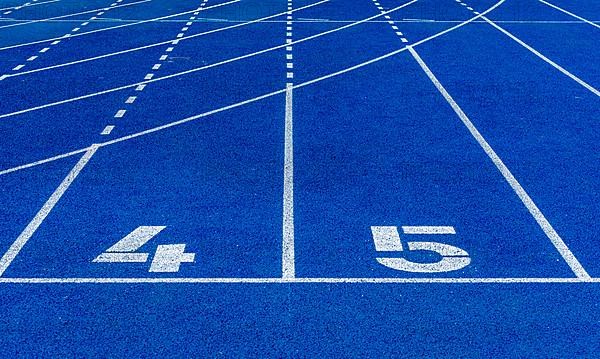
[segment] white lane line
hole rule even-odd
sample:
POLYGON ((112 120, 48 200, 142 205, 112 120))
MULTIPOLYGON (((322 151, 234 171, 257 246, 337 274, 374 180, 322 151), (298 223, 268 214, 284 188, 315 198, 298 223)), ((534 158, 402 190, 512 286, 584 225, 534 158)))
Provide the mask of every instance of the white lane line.
POLYGON ((523 47, 550 65, 582 86, 594 94, 600 97, 600 92, 595 88, 581 79, 564 68, 548 58, 544 55, 527 44, 485 16, 482 16, 482 19, 523 47))
POLYGON ((136 96, 132 96, 128 97, 128 98, 125 103, 127 104, 131 104, 134 103, 137 98, 136 96))
MULTIPOLYGON (((178 77, 216 67, 280 49, 285 47, 287 51, 291 51, 293 45, 305 42, 343 30, 369 21, 374 18, 380 17, 380 14, 368 18, 354 23, 349 24, 330 30, 288 43, 261 50, 253 53, 247 54, 208 65, 161 77, 147 80, 143 82, 126 85, 85 95, 34 107, 10 113, 0 115, 0 118, 5 118, 43 109, 81 100, 98 96, 130 88, 135 86, 139 86, 178 77)), ((473 18, 437 34, 429 37, 427 41, 465 25, 478 17, 473 18)), ((393 12, 416 2, 419 0, 413 0, 387 12, 393 12)), ((393 52, 383 56, 391 57, 399 52, 393 52)), ((499 4, 506 0, 501 0, 499 4)))
MULTIPOLYGON (((166 40, 168 41, 164 41, 143 46, 97 56, 56 65, 49 66, 21 72, 10 76, 20 76, 33 73, 50 70, 63 67, 70 66, 87 62, 138 51, 173 43, 178 40, 166 40)), ((185 40, 208 35, 257 23, 266 21, 266 20, 278 17, 286 13, 284 12, 247 22, 208 31, 184 37, 179 40, 185 40)), ((294 10, 295 11, 299 11, 323 4, 331 0, 323 0, 294 10)), ((163 55, 164 59, 166 59, 166 55, 163 55)))
POLYGON ((51 1, 37 2, 33 3, 29 3, 22 5, 12 7, 2 8, 1 7, 0 11, 11 10, 19 10, 24 8, 29 7, 40 5, 44 5, 46 4, 53 3, 61 1, 62 0, 49 0, 51 1))
POLYGON ((415 234, 419 235, 438 234, 456 234, 454 227, 450 226, 402 226, 403 232, 405 234, 415 234))
POLYGON ((283 219, 283 232, 282 255, 282 278, 295 278, 295 259, 294 224, 294 169, 293 128, 293 83, 286 83, 285 125, 284 168, 283 219))
POLYGON ((12 278, 4 277, 0 279, 0 284, 153 284, 157 283, 166 284, 188 284, 221 283, 227 284, 231 283, 240 284, 288 284, 292 283, 311 284, 434 284, 557 284, 600 283, 600 278, 581 279, 577 278, 503 278, 396 278, 392 277, 380 278, 329 278, 325 277, 305 278, 212 278, 154 277, 125 278, 121 277, 106 278, 12 278))
POLYGON ((414 48, 409 47, 408 50, 435 86, 452 108, 466 127, 498 169, 508 183, 518 196, 549 239, 566 262, 578 278, 589 279, 589 275, 537 206, 501 159, 496 153, 471 121, 435 76, 414 48))
MULTIPOLYGON (((39 19, 23 22, 2 26, 0 26, 0 29, 12 27, 17 26, 27 25, 33 23, 46 22, 54 20, 66 18, 81 15, 92 13, 96 13, 97 11, 106 8, 100 8, 77 13, 68 14, 60 16, 42 19, 39 19)), ((114 8, 131 6, 152 1, 153 0, 142 0, 131 3, 115 6, 114 8)), ((73 20, 76 21, 81 21, 79 20, 73 20)))
POLYGON ((32 56, 28 58, 27 61, 33 61, 39 57, 37 56, 32 56))
MULTIPOLYGON (((180 125, 227 110, 232 109, 252 103, 284 93, 285 89, 269 93, 215 110, 180 120, 132 134, 106 142, 100 144, 100 146, 107 146, 139 137, 180 125)), ((316 78, 294 86, 295 89, 300 88, 324 81, 359 69, 381 61, 394 56, 407 50, 408 46, 405 47, 350 67, 316 78)), ((0 171, 0 175, 3 175, 41 165, 76 155, 88 151, 88 147, 76 150, 6 169, 0 171)), ((483 15, 492 11, 505 2, 507 0, 501 0, 481 14, 450 28, 432 35, 413 44, 413 47, 430 41, 462 27, 474 21, 483 15)), ((143 84, 136 87, 136 91, 142 91, 147 85, 143 84)))
MULTIPOLYGON (((293 127, 293 83, 289 82, 286 85, 285 95, 284 156, 283 201, 283 209, 282 264, 282 278, 295 278, 295 241, 294 237, 295 233, 294 224, 294 166, 293 127)), ((289 59, 292 55, 293 47, 287 45, 286 50, 286 67, 289 71, 285 74, 287 79, 293 79, 293 64, 289 59)), ((286 44, 292 43, 292 25, 286 24, 286 44)), ((292 11, 292 0, 288 0, 288 13, 291 17, 292 11)))
POLYGON ((75 166, 71 170, 61 183, 27 226, 10 247, 0 260, 0 278, 25 245, 50 213, 72 183, 96 152, 99 147, 98 145, 92 145, 85 153, 75 166))
POLYGON ((101 135, 109 135, 115 127, 114 125, 109 125, 104 128, 104 129, 101 133, 101 135))
MULTIPOLYGON (((136 26, 142 24, 159 21, 160 20, 181 16, 190 13, 191 11, 169 15, 162 17, 144 20, 132 23, 128 23, 120 25, 104 28, 94 30, 86 32, 81 32, 77 34, 70 36, 71 38, 83 36, 97 33, 107 31, 118 29, 131 26, 136 26)), ((37 44, 49 42, 57 39, 61 39, 63 37, 58 37, 56 38, 51 38, 25 43, 1 47, 0 50, 1 51, 37 44)), ((227 2, 211 6, 204 9, 205 10, 211 9, 224 6, 233 4, 242 1, 240 0, 232 0, 227 2)))
POLYGON ((39 51, 39 53, 43 53, 47 52, 50 48, 47 47, 42 49, 39 51))
POLYGON ((546 5, 564 13, 595 27, 600 29, 600 25, 586 19, 566 10, 548 2, 543 0, 538 0, 542 3, 546 5))
POLYGON ((16 71, 17 71, 23 68, 24 67, 26 66, 23 64, 21 64, 16 66, 11 70, 16 71))

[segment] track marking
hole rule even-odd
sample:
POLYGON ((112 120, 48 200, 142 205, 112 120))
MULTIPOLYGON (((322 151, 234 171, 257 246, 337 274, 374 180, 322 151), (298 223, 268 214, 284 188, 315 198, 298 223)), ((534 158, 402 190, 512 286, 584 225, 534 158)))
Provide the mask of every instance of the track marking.
MULTIPOLYGON (((129 140, 180 125, 232 109, 285 93, 285 89, 279 90, 233 104, 201 114, 193 116, 135 133, 105 142, 99 144, 99 146, 109 146, 121 142, 129 140)), ((361 63, 293 86, 298 89, 345 74, 381 61, 394 56, 408 50, 408 45, 402 48, 361 63)), ((30 168, 73 156, 87 151, 90 147, 86 147, 25 164, 6 169, 0 171, 0 175, 3 175, 30 168)), ((416 42, 412 45, 413 47, 430 41, 462 27, 474 21, 485 14, 492 11, 505 2, 507 0, 501 0, 481 14, 445 30, 432 35, 416 42)), ((135 91, 141 91, 145 88, 146 84, 141 84, 136 87, 135 91)))
MULTIPOLYGON (((70 36, 72 38, 111 30, 153 22, 164 19, 182 16, 190 13, 193 11, 189 11, 180 13, 168 15, 163 17, 156 18, 144 20, 132 23, 128 23, 111 27, 104 28, 93 30, 87 32, 83 32, 70 36)), ((56 38, 52 38, 25 43, 13 45, 2 47, 0 47, 0 51, 38 44, 43 43, 49 42, 54 40, 61 39, 61 36, 56 38)), ((224 6, 236 3, 242 0, 232 0, 227 2, 211 6, 205 9, 206 10, 210 9, 224 6)), ((100 12, 96 14, 98 15, 102 14, 105 12, 100 12)))
MULTIPOLYGON (((293 128, 293 83, 287 81, 285 95, 285 134, 284 147, 283 212, 283 232, 282 255, 282 278, 295 278, 295 272, 294 211, 294 169, 293 128)), ((286 79, 293 79, 293 63, 291 62, 293 57, 293 48, 290 46, 286 51, 286 68, 289 70, 286 75, 286 79)), ((292 30, 288 31, 294 25, 285 24, 289 26, 286 30, 286 40, 292 41, 292 30)), ((291 12, 292 0, 288 0, 288 8, 291 12)))
MULTIPOLYGON (((75 27, 68 33, 64 34, 61 38, 71 37, 73 34, 77 33, 80 29, 80 27, 75 27)), ((22 64, 17 66, 12 69, 14 71, 18 71, 22 69, 26 65, 22 64)), ((30 62, 35 61, 39 56, 31 56, 25 61, 30 62)), ((46 47, 38 51, 38 53, 45 53, 50 50, 50 47, 46 47)), ((118 4, 114 3, 107 8, 106 7, 106 11, 108 11, 114 8, 118 4)), ((8 77, 12 77, 8 74, 5 75, 1 76, 0 75, 0 80, 2 80, 8 77)), ((59 41, 55 41, 51 43, 51 46, 55 46, 59 44, 61 42, 59 41)), ((83 26, 83 23, 80 25, 83 26)))
POLYGON ((32 3, 26 3, 22 5, 14 6, 13 7, 1 8, 0 11, 13 10, 19 10, 24 8, 53 3, 61 1, 62 0, 48 0, 50 1, 38 2, 32 1, 32 3))
POLYGON ((508 183, 518 196, 560 254, 578 278, 583 279, 590 279, 589 275, 537 206, 514 176, 467 116, 435 76, 414 48, 409 47, 408 50, 444 98, 450 105, 466 127, 498 169, 508 183))
MULTIPOLYGON (((109 135, 115 127, 114 125, 108 125, 101 133, 101 135, 109 135)), ((205 7, 209 0, 202 0, 200 6, 193 12, 195 13, 206 9, 205 7)), ((127 110, 123 109, 119 109, 113 118, 122 118, 126 114, 127 110)), ((125 105, 130 105, 134 103, 138 96, 129 96, 125 101, 125 105)), ((161 63, 157 63, 152 66, 153 71, 159 70, 161 67, 161 63)), ((144 78, 144 80, 150 80, 154 77, 154 73, 148 73, 144 78)), ((176 44, 171 47, 169 47, 164 51, 168 52, 172 52, 175 48, 176 44)), ((164 57, 166 60, 167 55, 163 54, 160 58, 162 60, 164 57)), ((138 86, 135 90, 138 91, 144 90, 138 86)), ((190 29, 187 25, 184 29, 190 29)))
POLYGON ((424 235, 437 234, 435 235, 442 234, 456 234, 454 227, 448 226, 402 226, 403 232, 405 234, 424 235))
MULTIPOLYGON (((25 25, 33 23, 44 22, 75 16, 98 12, 98 11, 106 8, 100 8, 77 13, 68 14, 60 16, 43 19, 39 19, 23 22, 8 25, 0 26, 0 29, 12 27, 25 25)), ((125 7, 135 5, 152 1, 153 0, 142 0, 131 3, 115 6, 115 8, 121 7, 125 7)), ((81 20, 79 20, 72 20, 77 22, 81 20)))
POLYGON ((555 5, 543 0, 538 0, 542 3, 546 5, 564 13, 595 27, 600 29, 600 25, 586 19, 566 10, 559 7, 555 5))
POLYGON ((151 284, 155 283, 172 284, 184 283, 193 284, 218 283, 229 284, 233 283, 242 284, 288 284, 292 283, 307 284, 431 284, 547 284, 563 284, 600 283, 600 278, 581 279, 577 278, 388 278, 297 278, 187 278, 175 277, 169 278, 165 277, 155 278, 8 278, 0 278, 0 283, 7 284, 137 284, 151 284))
POLYGON ((76 178, 96 152, 99 146, 95 144, 89 148, 75 166, 71 170, 31 221, 3 256, 0 260, 0 278, 9 266, 46 218, 76 178))
MULTIPOLYGON (((379 14, 374 16, 346 25, 301 39, 290 43, 286 41, 286 44, 279 45, 258 51, 208 65, 169 75, 154 79, 149 79, 142 82, 135 83, 93 93, 59 101, 22 110, 10 113, 0 115, 0 119, 60 105, 106 94, 127 89, 136 86, 140 86, 177 77, 223 65, 277 50, 282 48, 286 48, 286 52, 293 45, 305 42, 343 30, 369 21, 369 20, 382 16, 379 14)), ((389 13, 393 12, 417 2, 419 0, 413 0, 386 12, 389 13)), ((464 23, 458 25, 437 34, 440 36, 444 34, 467 24, 469 20, 464 23)), ((436 37, 436 34, 426 39, 428 41, 436 37)), ((392 56, 396 53, 390 53, 389 56, 392 56)), ((173 51, 169 47, 168 52, 173 51)), ((506 0, 501 0, 499 4, 506 0)))
MULTIPOLYGON (((600 98, 600 91, 595 88, 553 61, 523 41, 518 38, 514 35, 482 14, 481 18, 486 22, 532 53, 559 71, 579 84, 600 98)), ((475 10, 474 13, 478 13, 475 10)), ((462 0, 460 2, 462 5, 462 0)))
POLYGON ((101 133, 101 135, 109 135, 115 127, 114 125, 107 125, 101 133))
MULTIPOLYGON (((417 52, 412 46, 408 46, 408 50, 424 72, 440 93, 452 108, 469 131, 503 176, 533 217, 560 254, 578 278, 589 279, 589 275, 555 230, 507 167, 459 106, 435 76, 417 52)), ((432 227, 407 227, 408 230, 413 232, 426 231, 432 231, 432 227)), ((462 0, 456 0, 459 4, 463 5, 462 0)), ((424 232, 414 234, 426 234, 424 232)), ((405 42, 403 37, 401 42, 405 42)), ((439 226, 436 230, 440 230, 439 226)))

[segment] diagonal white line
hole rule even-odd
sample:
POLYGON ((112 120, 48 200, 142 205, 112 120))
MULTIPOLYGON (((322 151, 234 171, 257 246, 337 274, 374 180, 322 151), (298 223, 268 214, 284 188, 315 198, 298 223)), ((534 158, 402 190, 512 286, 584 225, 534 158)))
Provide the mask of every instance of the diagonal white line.
MULTIPOLYGON (((134 26, 147 23, 154 22, 164 19, 176 17, 196 12, 196 10, 192 10, 184 12, 175 14, 173 14, 161 17, 144 20, 132 23, 128 23, 120 25, 104 28, 94 30, 70 35, 69 39, 92 34, 108 31, 126 27, 134 26)), ((64 35, 60 37, 58 37, 19 44, 2 47, 1 46, 0 51, 38 44, 43 43, 51 42, 51 41, 64 39, 64 35)), ((242 1, 240 0, 233 0, 224 3, 218 4, 208 7, 204 8, 204 10, 207 10, 228 5, 242 1)))
MULTIPOLYGON (((5 74, 6 78, 19 76, 65 67, 115 56, 138 51, 173 43, 172 42, 177 39, 172 39, 170 40, 164 41, 143 46, 124 50, 97 56, 56 65, 33 69, 34 70, 24 71, 12 74, 5 74)), ((176 40, 183 41, 202 36, 204 36, 257 23, 284 15, 288 12, 282 12, 277 14, 276 14, 235 25, 229 26, 208 31, 180 38, 176 40)), ((299 11, 329 2, 331 0, 324 0, 293 10, 294 11, 299 11)))
MULTIPOLYGON (((215 110, 202 114, 190 117, 136 133, 107 142, 101 143, 100 146, 106 146, 149 134, 192 121, 227 110, 239 107, 284 93, 285 89, 269 93, 215 110)), ((407 50, 407 46, 394 51, 342 70, 319 77, 294 86, 294 90, 300 88, 314 84, 365 67, 396 55, 407 50)), ((6 174, 33 167, 58 160, 82 153, 90 149, 87 147, 33 162, 10 168, 0 171, 0 175, 6 174)), ((501 5, 506 0, 501 0, 482 13, 460 24, 440 32, 420 41, 416 42, 413 46, 425 43, 459 28, 467 24, 472 22, 501 5)), ((7 117, 7 115, 2 116, 7 117)))
POLYGON ((553 61, 548 58, 544 55, 509 32, 503 28, 486 17, 482 16, 485 21, 520 45, 544 61, 585 88, 594 94, 600 97, 600 92, 595 88, 581 79, 553 61))
POLYGON ((36 231, 55 206, 78 175, 98 149, 99 145, 92 145, 73 168, 42 207, 31 221, 3 256, 0 260, 0 278, 36 231))
POLYGON ((589 279, 589 275, 537 206, 501 159, 489 144, 464 112, 435 76, 414 48, 408 47, 411 54, 435 86, 452 108, 466 127, 498 169, 508 183, 515 192, 563 258, 578 278, 589 279))
POLYGON ((559 7, 555 5, 543 0, 538 0, 542 3, 546 5, 573 17, 582 21, 588 24, 600 29, 600 25, 586 19, 566 10, 559 7))
POLYGON ((11 10, 16 10, 20 9, 25 8, 53 3, 61 1, 62 0, 51 0, 49 1, 48 1, 33 3, 26 5, 22 5, 10 7, 0 9, 0 11, 11 10))
MULTIPOLYGON (((49 18, 26 21, 8 25, 0 26, 0 29, 12 27, 25 25, 33 23, 45 22, 53 20, 61 19, 74 16, 92 13, 95 13, 101 10, 105 10, 108 8, 104 7, 103 8, 99 8, 82 12, 63 15, 49 18)), ((131 2, 133 3, 124 4, 112 7, 112 9, 130 6, 152 1, 153 0, 140 0, 142 1, 131 2)), ((46 41, 51 41, 56 40, 61 38, 55 38, 46 41)), ((77 22, 81 22, 81 20, 77 20, 77 22)))

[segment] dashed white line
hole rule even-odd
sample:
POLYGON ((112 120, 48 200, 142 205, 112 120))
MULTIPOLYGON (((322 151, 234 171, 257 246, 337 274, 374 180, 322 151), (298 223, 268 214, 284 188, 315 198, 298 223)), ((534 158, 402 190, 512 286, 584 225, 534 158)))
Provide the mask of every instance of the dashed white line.
POLYGON ((109 135, 115 127, 114 125, 107 125, 101 133, 101 135, 109 135))

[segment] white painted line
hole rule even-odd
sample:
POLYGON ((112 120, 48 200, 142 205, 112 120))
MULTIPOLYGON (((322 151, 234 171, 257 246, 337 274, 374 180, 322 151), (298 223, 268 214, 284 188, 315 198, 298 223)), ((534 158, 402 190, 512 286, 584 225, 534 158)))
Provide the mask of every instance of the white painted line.
POLYGON ((577 278, 426 278, 405 278, 401 277, 371 278, 325 278, 321 277, 309 278, 199 278, 167 277, 149 277, 127 278, 120 277, 92 278, 5 278, 0 278, 0 283, 5 284, 158 284, 205 284, 209 283, 238 284, 289 284, 296 283, 305 284, 309 283, 316 284, 451 284, 552 284, 600 283, 600 278, 581 279, 577 278))
POLYGON ((408 50, 438 90, 450 105, 463 123, 488 156, 523 203, 560 254, 578 278, 590 279, 589 275, 570 250, 537 206, 500 158, 477 129, 460 107, 431 71, 413 47, 408 47, 408 50))
POLYGON ((286 66, 287 69, 292 69, 294 68, 293 63, 287 63, 286 66))
POLYGON ((486 17, 482 16, 481 18, 498 30, 513 40, 544 61, 582 86, 594 94, 600 97, 600 92, 595 88, 570 72, 545 56, 503 28, 486 17))
MULTIPOLYGON (((0 118, 5 118, 60 105, 114 92, 137 86, 136 91, 142 91, 146 84, 181 76, 241 60, 279 49, 284 45, 280 45, 253 53, 244 55, 209 65, 165 76, 148 81, 144 83, 136 83, 106 90, 59 101, 14 112, 0 115, 0 118)), ((343 70, 312 80, 297 86, 304 86, 346 73, 396 55, 408 49, 405 47, 343 70)), ((317 34, 295 41, 295 44, 300 43, 343 30, 371 20, 381 15, 376 15, 341 27, 317 34)), ((483 14, 474 17, 454 26, 416 42, 413 46, 422 44, 460 28, 474 21, 482 16, 483 14)), ((486 13, 492 11, 507 0, 501 0, 484 12, 486 13)), ((389 11, 391 12, 414 3, 418 0, 413 0, 407 3, 389 11)), ((287 46, 286 50, 291 52, 292 46, 287 46)))
POLYGON ((284 175, 283 212, 283 232, 282 255, 282 278, 295 278, 295 256, 294 233, 294 162, 293 133, 293 84, 286 83, 285 126, 284 157, 284 175))
POLYGON ((147 262, 149 254, 147 253, 103 253, 95 258, 92 262, 99 263, 143 263, 147 262))
POLYGON ((11 70, 16 71, 17 71, 23 68, 24 67, 26 66, 22 64, 16 66, 11 70))
POLYGON ((293 72, 287 72, 287 74, 286 78, 289 79, 293 79, 294 77, 294 76, 293 72))
POLYGON ((190 26, 194 23, 192 22, 188 22, 187 21, 186 26, 190 26))
POLYGON ((600 25, 586 19, 566 10, 548 2, 543 0, 538 0, 542 3, 553 8, 582 21, 597 28, 600 28, 600 25))
POLYGON ((168 57, 168 55, 162 55, 159 60, 159 61, 163 61, 167 59, 168 57))
POLYGON ((72 32, 76 32, 80 30, 80 28, 78 27, 75 28, 70 31, 72 32))
POLYGON ((124 117, 124 116, 126 112, 126 110, 122 109, 120 110, 118 110, 116 114, 115 113, 114 118, 120 118, 124 117))
POLYGON ((291 54, 286 54, 286 59, 289 60, 293 60, 293 54, 289 53, 291 54))
MULTIPOLYGON (((100 146, 106 146, 130 140, 174 127, 232 109, 240 107, 285 93, 285 89, 279 90, 233 104, 214 110, 186 118, 125 136, 109 141, 100 144, 100 146)), ((294 86, 294 88, 300 88, 324 81, 356 70, 370 65, 391 57, 408 50, 408 45, 402 48, 358 64, 323 76, 316 78, 294 86)), ((44 159, 21 165, 6 169, 0 171, 0 175, 4 175, 10 173, 26 169, 86 152, 89 148, 85 148, 54 156, 44 159)), ((492 11, 507 0, 501 0, 489 8, 483 14, 471 18, 459 24, 430 36, 415 43, 413 47, 430 41, 462 27, 476 20, 485 14, 492 11)), ((141 84, 136 87, 136 91, 141 91, 145 88, 146 84, 141 84)), ((13 116, 19 113, 0 115, 0 118, 13 116)), ((32 110, 24 110, 20 113, 30 112, 32 110)))
POLYGON ((396 226, 372 226, 371 228, 372 236, 374 241, 375 247, 377 252, 386 251, 403 251, 403 248, 398 231, 396 226))
POLYGON ((467 7, 467 9, 472 11, 475 10, 471 7, 467 7))
MULTIPOLYGON (((190 13, 190 11, 181 13, 173 14, 161 17, 143 20, 125 24, 109 27, 83 32, 76 34, 74 34, 70 37, 77 37, 107 31, 113 30, 126 27, 135 26, 146 23, 155 22, 166 19, 176 17, 190 13)), ((26 46, 28 46, 36 44, 49 42, 58 39, 63 38, 61 37, 57 38, 52 38, 46 39, 25 43, 1 47, 0 51, 26 46)), ((241 0, 231 0, 231 1, 212 6, 205 9, 210 9, 214 8, 228 5, 239 2, 241 0)), ((139 2, 139 3, 148 1, 152 0, 144 0, 139 2)), ((125 4, 124 6, 133 4, 125 4)), ((11 26, 9 25, 4 27, 11 26)))
POLYGON ((55 40, 57 41, 54 41, 50 44, 52 45, 56 45, 60 43, 62 41, 59 40, 55 40))
POLYGON ((450 226, 402 226, 403 232, 405 234, 427 235, 432 234, 456 234, 454 227, 450 226))
POLYGON ((73 168, 56 189, 31 221, 10 247, 0 260, 0 277, 1 277, 22 249, 37 230, 72 183, 99 148, 98 145, 92 145, 73 168))
POLYGON ((184 33, 180 33, 176 35, 176 38, 182 38, 184 35, 184 33))
POLYGON ((89 25, 89 22, 85 22, 81 24, 81 26, 85 26, 89 25))
POLYGON ((162 64, 155 64, 152 68, 152 70, 156 70, 160 69, 161 65, 162 64))
POLYGON ((166 50, 166 52, 172 52, 174 49, 174 47, 168 47, 166 50))
POLYGON ((42 49, 38 52, 40 53, 44 53, 48 51, 50 49, 47 47, 42 49))
POLYGON ((408 40, 405 38, 401 38, 401 42, 406 43, 408 43, 408 40))
POLYGON ((101 135, 109 135, 111 133, 115 126, 113 125, 109 125, 104 128, 104 129, 101 133, 101 135))
POLYGON ((157 235, 167 227, 165 226, 139 226, 112 246, 105 251, 108 252, 135 252, 151 239, 157 235))
POLYGON ((27 61, 33 61, 39 57, 37 56, 32 56, 28 58, 27 61))
POLYGON ((3 8, 0 9, 0 11, 11 10, 18 10, 23 8, 28 7, 34 6, 47 4, 62 1, 60 0, 49 0, 51 1, 38 2, 32 3, 28 3, 23 5, 11 7, 3 8))
POLYGON ((177 45, 179 43, 180 39, 176 39, 178 40, 174 40, 171 42, 173 45, 177 45))
POLYGON ((130 104, 134 103, 137 98, 136 96, 130 96, 125 102, 126 104, 130 104))

